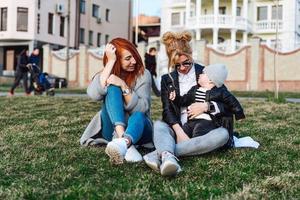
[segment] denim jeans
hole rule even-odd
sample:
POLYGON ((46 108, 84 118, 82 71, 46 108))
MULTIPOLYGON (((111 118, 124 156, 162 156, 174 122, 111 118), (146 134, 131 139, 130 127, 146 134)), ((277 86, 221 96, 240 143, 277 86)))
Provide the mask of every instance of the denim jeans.
POLYGON ((176 144, 174 139, 175 135, 174 131, 164 122, 160 121, 156 121, 154 124, 154 134, 153 138, 155 147, 159 155, 164 151, 167 151, 178 156, 185 156, 198 155, 210 152, 219 148, 223 146, 227 142, 229 138, 228 130, 222 127, 212 130, 206 134, 201 136, 195 137, 177 144, 176 144))
POLYGON ((102 108, 101 117, 102 131, 102 135, 105 140, 111 141, 113 137, 114 128, 117 124, 125 127, 125 132, 124 136, 129 137, 133 144, 143 144, 148 143, 152 141, 152 122, 144 113, 140 112, 135 112, 131 113, 127 120, 126 115, 124 108, 124 102, 121 90, 118 86, 110 85, 107 90, 107 94, 106 94, 102 108))

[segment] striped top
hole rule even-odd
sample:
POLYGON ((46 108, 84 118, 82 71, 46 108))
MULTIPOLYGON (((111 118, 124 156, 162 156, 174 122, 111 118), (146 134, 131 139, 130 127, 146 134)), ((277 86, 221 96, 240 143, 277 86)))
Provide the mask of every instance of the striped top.
MULTIPOLYGON (((197 89, 195 93, 195 102, 199 102, 204 103, 206 98, 206 93, 207 89, 202 87, 201 87, 197 88, 197 89)), ((211 115, 209 115, 205 113, 201 114, 195 117, 195 119, 201 119, 212 120, 210 116, 211 115)))

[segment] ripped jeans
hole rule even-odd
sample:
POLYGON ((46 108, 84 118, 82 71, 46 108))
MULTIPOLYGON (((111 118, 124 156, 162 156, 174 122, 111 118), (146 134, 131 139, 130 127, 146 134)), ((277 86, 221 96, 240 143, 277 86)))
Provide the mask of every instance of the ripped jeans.
POLYGON ((175 142, 175 134, 173 130, 164 122, 160 121, 156 121, 154 124, 154 131, 153 140, 156 150, 160 156, 163 151, 167 151, 179 157, 184 156, 201 155, 210 152, 219 148, 226 144, 229 138, 228 130, 222 127, 212 130, 204 135, 195 137, 177 144, 175 142))
POLYGON ((127 120, 126 115, 124 108, 124 103, 121 88, 113 85, 108 86, 108 87, 104 102, 102 108, 101 117, 100 115, 102 127, 102 135, 105 140, 111 141, 113 137, 114 129, 116 125, 121 125, 125 127, 125 132, 124 136, 129 137, 133 144, 143 144, 147 143, 152 142, 152 123, 148 116, 141 112, 135 112, 131 113, 127 120))

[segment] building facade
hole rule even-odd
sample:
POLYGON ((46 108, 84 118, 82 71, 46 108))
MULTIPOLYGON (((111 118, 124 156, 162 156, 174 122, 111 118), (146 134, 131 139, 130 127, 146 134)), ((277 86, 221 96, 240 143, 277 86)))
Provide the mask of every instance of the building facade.
POLYGON ((194 39, 199 40, 203 39, 208 41, 208 44, 215 49, 227 52, 233 52, 243 46, 247 45, 250 36, 257 36, 261 38, 262 42, 273 48, 277 40, 277 48, 281 51, 286 52, 300 47, 300 0, 221 0, 166 0, 162 2, 161 29, 161 33, 168 31, 191 30, 194 34, 194 39))
POLYGON ((135 40, 136 34, 136 22, 138 22, 138 43, 140 42, 144 42, 150 45, 153 43, 159 43, 160 39, 160 17, 154 16, 149 16, 142 14, 138 16, 138 20, 136 17, 133 17, 132 24, 133 24, 132 29, 132 42, 134 43, 137 41, 135 40))
MULTIPOLYGON (((30 52, 34 47, 38 47, 42 50, 42 45, 49 43, 52 49, 60 49, 67 46, 68 34, 68 13, 70 13, 70 23, 69 46, 72 48, 78 48, 81 43, 90 47, 97 47, 103 45, 112 38, 117 36, 131 39, 131 4, 130 0, 119 0, 117 5, 114 0, 100 1, 102 0, 60 0, 51 1, 41 0, 23 0, 19 1, 13 0, 1 0, 0 9, 0 74, 8 75, 12 75, 16 66, 16 57, 23 49, 28 48, 30 52)), ((43 63, 41 59, 40 66, 43 63)))
POLYGON ((131 0, 105 0, 107 1, 99 0, 80 0, 80 19, 79 42, 80 44, 84 44, 90 47, 99 47, 107 43, 113 38, 118 37, 122 37, 131 40, 132 35, 131 31, 132 23, 132 6, 131 0))

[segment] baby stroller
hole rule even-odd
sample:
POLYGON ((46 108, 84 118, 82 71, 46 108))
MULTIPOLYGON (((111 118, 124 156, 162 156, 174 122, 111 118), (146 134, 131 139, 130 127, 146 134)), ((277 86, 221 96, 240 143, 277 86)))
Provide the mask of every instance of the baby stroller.
POLYGON ((55 95, 54 87, 52 87, 47 78, 48 74, 46 73, 41 72, 40 68, 36 65, 32 64, 28 64, 27 66, 31 75, 31 78, 33 82, 34 92, 35 95, 42 95, 44 91, 45 93, 46 91, 46 95, 53 96, 55 95))

